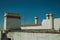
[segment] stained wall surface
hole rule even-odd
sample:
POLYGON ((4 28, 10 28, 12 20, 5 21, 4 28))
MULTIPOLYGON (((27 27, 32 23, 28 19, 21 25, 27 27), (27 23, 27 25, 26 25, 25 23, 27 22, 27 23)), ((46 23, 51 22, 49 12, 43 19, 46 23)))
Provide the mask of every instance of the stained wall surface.
POLYGON ((56 34, 46 33, 33 33, 21 32, 11 32, 7 34, 7 37, 12 39, 10 40, 60 40, 60 34, 56 34))
POLYGON ((20 28, 20 20, 15 18, 8 18, 7 21, 7 29, 15 29, 20 28))

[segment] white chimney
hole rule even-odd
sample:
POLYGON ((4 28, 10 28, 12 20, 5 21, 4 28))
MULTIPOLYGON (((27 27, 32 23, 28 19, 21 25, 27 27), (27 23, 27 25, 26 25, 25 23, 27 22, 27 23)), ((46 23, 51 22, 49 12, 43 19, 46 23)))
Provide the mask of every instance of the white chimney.
POLYGON ((49 19, 49 14, 46 14, 46 19, 49 19))
POLYGON ((51 12, 49 15, 50 20, 51 19, 53 19, 53 14, 51 12))
POLYGON ((54 23, 53 14, 51 12, 49 15, 50 23, 53 30, 54 28, 54 23))
POLYGON ((38 24, 38 18, 39 17, 35 16, 35 24, 38 24))
POLYGON ((4 16, 4 26, 3 30, 6 30, 7 22, 7 16, 6 18, 7 13, 5 13, 4 16))

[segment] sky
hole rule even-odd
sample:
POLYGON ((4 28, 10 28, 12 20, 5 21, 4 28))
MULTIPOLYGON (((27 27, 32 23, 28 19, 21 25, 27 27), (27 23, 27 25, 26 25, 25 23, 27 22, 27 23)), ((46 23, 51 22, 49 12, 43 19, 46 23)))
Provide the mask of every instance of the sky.
POLYGON ((45 17, 46 13, 53 13, 55 19, 56 18, 60 18, 60 0, 0 0, 0 27, 2 28, 4 24, 4 16, 5 12, 16 13, 20 15, 21 17, 21 24, 34 24, 34 17, 37 16, 38 16, 38 20, 39 24, 43 21, 42 20, 46 18, 46 15, 45 17))

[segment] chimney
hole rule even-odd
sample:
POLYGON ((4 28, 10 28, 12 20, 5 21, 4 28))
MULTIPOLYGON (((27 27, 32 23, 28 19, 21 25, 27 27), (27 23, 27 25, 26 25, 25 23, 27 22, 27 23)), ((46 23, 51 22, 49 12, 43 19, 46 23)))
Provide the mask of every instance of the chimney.
POLYGON ((46 19, 49 19, 49 14, 46 14, 46 19))
POLYGON ((38 24, 38 18, 39 17, 35 16, 35 24, 38 24))
POLYGON ((7 13, 5 13, 4 16, 4 29, 2 30, 6 30, 7 22, 7 16, 6 18, 7 13))
POLYGON ((12 29, 12 30, 16 29, 20 29, 21 23, 21 19, 20 21, 21 18, 19 14, 7 13, 5 13, 4 18, 4 25, 3 30, 8 30, 12 29))
POLYGON ((49 17, 52 29, 54 30, 54 23, 53 14, 51 13, 50 12, 49 17))
POLYGON ((53 14, 51 12, 49 15, 50 20, 51 19, 53 19, 53 14))

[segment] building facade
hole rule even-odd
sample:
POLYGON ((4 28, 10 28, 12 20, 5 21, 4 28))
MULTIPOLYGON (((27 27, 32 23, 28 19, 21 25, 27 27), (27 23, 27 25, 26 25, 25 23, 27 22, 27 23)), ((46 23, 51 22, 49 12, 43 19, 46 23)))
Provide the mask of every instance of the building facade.
POLYGON ((38 18, 39 17, 35 16, 35 23, 33 24, 25 25, 21 25, 21 19, 20 15, 16 14, 14 14, 6 13, 4 16, 4 25, 3 29, 0 34, 0 36, 1 40, 60 40, 60 27, 59 22, 60 24, 60 18, 53 18, 53 14, 52 13, 48 14, 46 14, 46 19, 43 19, 42 23, 40 24, 38 24, 38 18))

